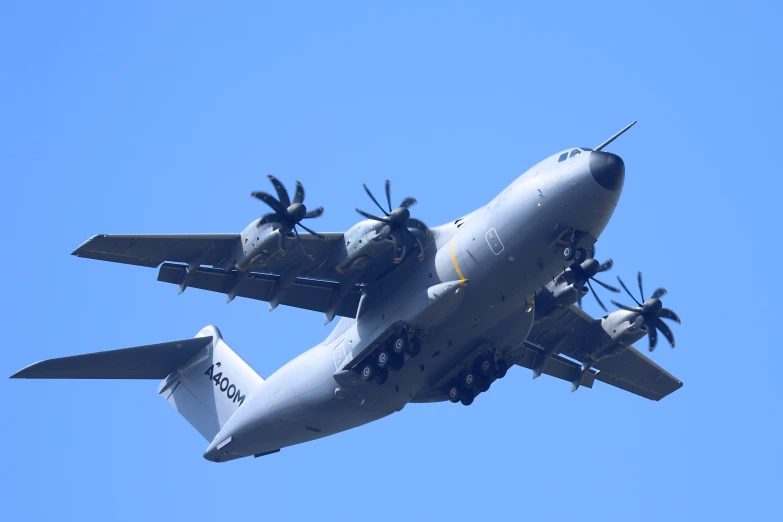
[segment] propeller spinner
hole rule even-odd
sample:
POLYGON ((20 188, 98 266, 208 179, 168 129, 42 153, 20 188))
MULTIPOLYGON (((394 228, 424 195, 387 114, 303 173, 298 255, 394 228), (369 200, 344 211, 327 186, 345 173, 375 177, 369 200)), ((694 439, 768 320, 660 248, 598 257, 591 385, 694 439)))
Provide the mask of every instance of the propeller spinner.
POLYGON ((390 181, 386 179, 385 190, 388 207, 388 211, 379 203, 365 183, 363 186, 368 195, 375 204, 383 213, 382 217, 372 215, 357 208, 356 211, 365 218, 383 223, 383 225, 371 241, 389 240, 394 244, 395 250, 394 264, 399 264, 405 257, 407 248, 406 244, 412 240, 416 242, 416 246, 419 250, 418 257, 420 261, 424 259, 424 247, 421 239, 412 233, 409 228, 419 229, 429 236, 431 231, 424 223, 417 219, 410 217, 409 207, 417 203, 416 199, 409 197, 404 199, 398 208, 392 209, 390 190, 390 181))
POLYGON ((637 313, 637 317, 628 329, 629 333, 646 326, 649 339, 649 350, 654 351, 658 338, 657 331, 661 332, 674 349, 675 344, 674 337, 670 329, 661 319, 668 319, 680 324, 681 320, 673 311, 663 307, 660 298, 668 292, 664 288, 659 288, 653 293, 650 299, 645 301, 644 297, 641 271, 637 277, 642 304, 637 300, 618 276, 618 280, 625 291, 633 300, 637 306, 631 307, 612 301, 613 304, 621 309, 637 313))

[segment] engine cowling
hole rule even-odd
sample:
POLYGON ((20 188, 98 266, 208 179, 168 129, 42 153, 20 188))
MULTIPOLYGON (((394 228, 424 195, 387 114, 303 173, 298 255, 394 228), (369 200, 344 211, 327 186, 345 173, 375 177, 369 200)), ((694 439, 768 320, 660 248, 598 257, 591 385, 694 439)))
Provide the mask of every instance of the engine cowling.
POLYGON ((281 250, 282 246, 282 237, 279 230, 271 224, 258 227, 260 219, 252 222, 240 233, 241 241, 237 255, 232 267, 242 271, 246 270, 254 265, 262 264, 264 260, 270 257, 281 250))
POLYGON ((587 293, 587 289, 583 287, 579 289, 575 288, 572 283, 560 282, 554 282, 547 286, 548 292, 543 292, 536 297, 536 317, 544 317, 548 315, 558 308, 562 308, 576 303, 582 297, 587 293))
POLYGON ((634 312, 623 310, 618 310, 611 313, 602 319, 602 327, 615 343, 633 344, 640 339, 646 334, 646 330, 642 328, 636 329, 631 328, 638 315, 634 312))
POLYGON ((380 228, 377 223, 370 220, 366 220, 358 223, 352 227, 344 234, 345 250, 339 254, 336 260, 336 268, 339 272, 348 273, 366 270, 374 261, 383 255, 388 254, 388 250, 392 248, 390 243, 386 241, 371 241, 377 234, 377 229, 380 228))

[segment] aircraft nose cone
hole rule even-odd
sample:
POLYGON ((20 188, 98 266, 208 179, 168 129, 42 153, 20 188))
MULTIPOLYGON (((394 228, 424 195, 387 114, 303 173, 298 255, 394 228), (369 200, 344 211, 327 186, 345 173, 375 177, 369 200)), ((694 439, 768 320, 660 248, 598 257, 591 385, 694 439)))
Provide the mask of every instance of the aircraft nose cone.
POLYGON ((606 152, 600 151, 598 152, 592 152, 589 161, 589 168, 594 179, 603 187, 609 190, 619 190, 623 185, 625 169, 623 160, 619 156, 606 152))

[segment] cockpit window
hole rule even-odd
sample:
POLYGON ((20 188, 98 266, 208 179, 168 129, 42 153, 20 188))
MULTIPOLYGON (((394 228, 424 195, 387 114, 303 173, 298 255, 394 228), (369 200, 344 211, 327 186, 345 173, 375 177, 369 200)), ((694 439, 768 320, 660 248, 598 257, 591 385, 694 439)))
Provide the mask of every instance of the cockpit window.
POLYGON ((594 150, 592 149, 583 147, 579 148, 583 151, 588 152, 594 150))
POLYGON ((572 158, 578 154, 581 154, 581 151, 578 149, 573 149, 575 150, 571 151, 570 156, 572 158))
POLYGON ((562 153, 558 160, 558 162, 561 162, 567 159, 568 157, 568 152, 562 153))

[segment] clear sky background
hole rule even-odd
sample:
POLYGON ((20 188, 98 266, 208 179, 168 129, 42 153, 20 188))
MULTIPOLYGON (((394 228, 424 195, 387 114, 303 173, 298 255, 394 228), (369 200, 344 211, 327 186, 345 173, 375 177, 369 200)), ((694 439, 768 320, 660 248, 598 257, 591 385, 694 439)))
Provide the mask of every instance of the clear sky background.
MULTIPOLYGON (((682 316, 675 351, 662 343, 651 357, 686 383, 682 389, 657 404, 604 385, 571 393, 570 384, 517 368, 468 408, 454 404, 413 405, 379 422, 270 456, 216 465, 201 458, 207 443, 156 394, 156 381, 0 381, 2 407, 0 499, 5 520, 307 520, 484 520, 489 516, 531 520, 770 520, 779 516, 783 355, 779 335, 781 187, 781 8, 777 2, 547 2, 483 5, 473 2, 398 3, 384 7, 342 3, 146 2, 3 2, 0 6, 0 152, 4 345, 0 375, 6 376, 39 359, 187 338, 209 323, 219 325, 228 343, 264 376, 328 335, 320 314, 239 299, 227 306, 223 296, 191 289, 179 297, 175 287, 156 282, 156 270, 78 259, 68 254, 95 233, 236 232, 268 209, 248 193, 272 189, 264 175, 274 173, 289 186, 302 179, 309 204, 327 207, 317 229, 342 232, 358 219, 353 207, 371 208, 360 183, 378 190, 391 178, 394 200, 416 196, 415 216, 435 226, 484 204, 530 166, 561 148, 596 145, 634 119, 640 123, 609 148, 626 162, 625 186, 618 209, 597 246, 598 257, 616 260, 607 281, 644 272, 647 289, 666 286, 665 304, 682 316)), ((585 306, 594 316, 602 313, 589 296, 585 306)))

